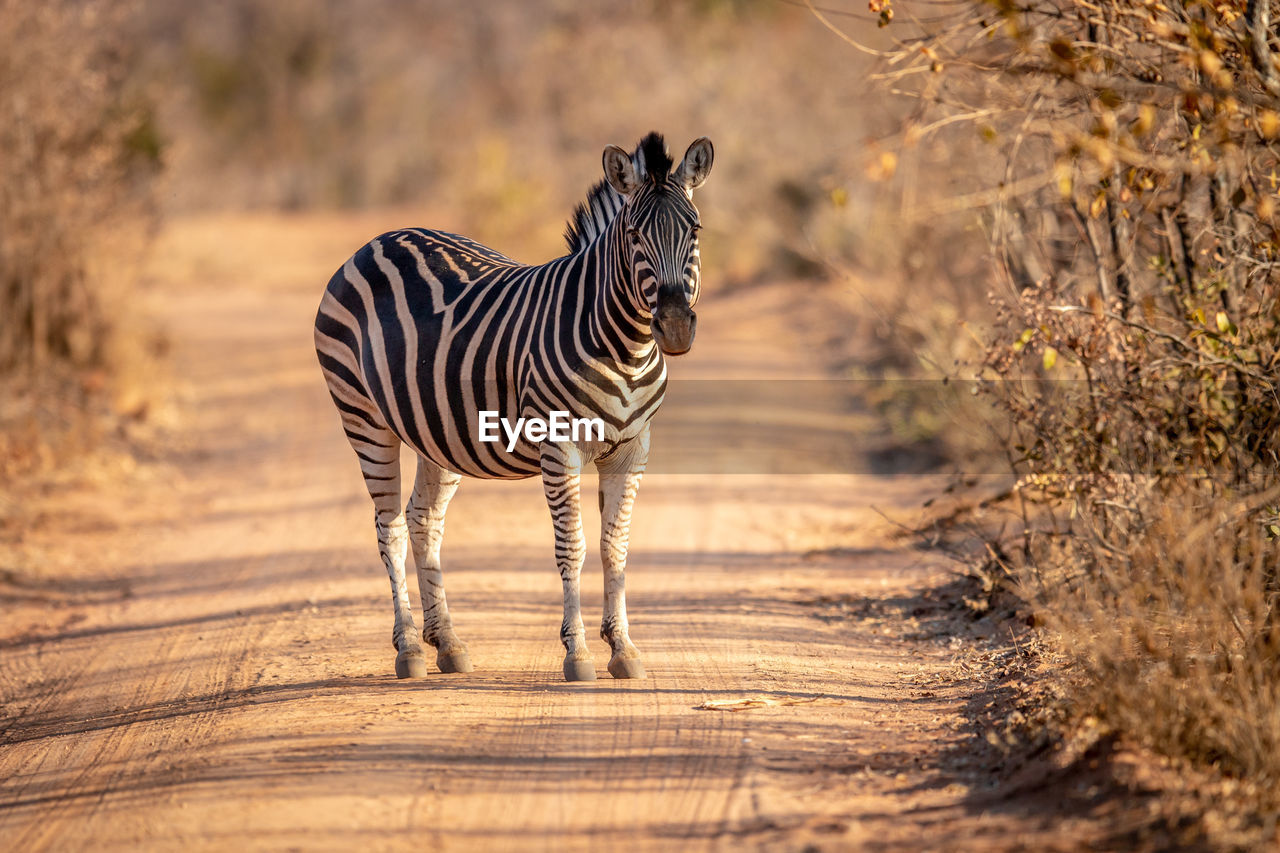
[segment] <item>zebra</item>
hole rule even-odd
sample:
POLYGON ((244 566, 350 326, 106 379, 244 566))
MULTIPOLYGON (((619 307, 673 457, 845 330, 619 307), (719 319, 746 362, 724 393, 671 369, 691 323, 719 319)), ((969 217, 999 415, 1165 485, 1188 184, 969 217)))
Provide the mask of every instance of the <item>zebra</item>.
POLYGON ((630 154, 612 144, 602 154, 603 177, 576 208, 565 232, 569 254, 540 265, 523 265, 464 236, 412 227, 383 234, 356 251, 330 279, 317 313, 313 338, 321 368, 374 506, 378 549, 392 587, 397 678, 425 677, 426 658, 409 605, 405 564, 411 546, 424 611, 421 641, 435 648, 440 672, 472 672, 469 650, 455 632, 445 599, 440 554, 446 509, 463 476, 492 479, 541 477, 555 532, 555 559, 563 587, 564 678, 570 682, 596 678, 581 613, 579 580, 586 553, 580 510, 580 474, 591 463, 598 470, 605 602, 600 634, 612 649, 607 671, 615 678, 643 678, 646 671, 630 635, 625 603, 625 570, 632 512, 649 449, 649 423, 663 400, 667 375, 664 357, 688 353, 694 339, 700 283, 699 218, 692 192, 707 180, 715 154, 710 139, 697 138, 676 167, 661 135, 650 132, 630 154), (545 417, 554 412, 604 421, 604 432, 569 440, 532 440, 528 430, 513 444, 478 440, 480 412, 509 419, 545 417), (399 457, 402 443, 417 454, 416 474, 408 504, 402 511, 399 457))

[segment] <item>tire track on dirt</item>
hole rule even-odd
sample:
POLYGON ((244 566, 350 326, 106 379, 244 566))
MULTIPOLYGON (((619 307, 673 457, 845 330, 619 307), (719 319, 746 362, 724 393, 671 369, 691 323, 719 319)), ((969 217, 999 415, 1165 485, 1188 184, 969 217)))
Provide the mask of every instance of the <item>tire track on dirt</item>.
MULTIPOLYGON (((71 641, 70 649, 55 636, 38 644, 62 650, 62 657, 83 662, 66 668, 53 684, 43 686, 36 703, 24 715, 25 725, 9 725, 7 731, 39 729, 42 719, 77 716, 95 728, 87 731, 78 771, 58 788, 66 802, 79 802, 76 826, 91 827, 113 795, 145 779, 148 787, 159 787, 158 778, 177 784, 191 769, 181 752, 198 752, 209 740, 232 695, 243 694, 252 681, 244 662, 253 659, 253 652, 279 633, 283 622, 294 617, 284 607, 233 610, 210 624, 201 621, 145 636, 112 654, 96 653, 90 636, 71 641), (131 661, 145 660, 150 677, 138 679, 129 692, 111 697, 109 705, 77 711, 67 707, 66 687, 92 680, 113 682, 112 673, 129 669, 131 661), (199 698, 194 705, 185 700, 193 694, 199 698)), ((236 431, 235 407, 202 402, 198 393, 202 365, 223 363, 219 339, 178 324, 174 330, 190 345, 179 353, 178 368, 197 384, 190 419, 211 433, 232 433, 243 446, 265 437, 236 431)), ((92 835, 81 829, 79 838, 58 836, 72 825, 64 822, 34 822, 19 839, 20 849, 34 849, 87 840, 92 835)), ((229 590, 271 573, 274 561, 270 557, 225 561, 221 567, 220 585, 229 590)), ((35 740, 26 745, 36 764, 20 763, 9 778, 35 780, 57 747, 35 740)), ((140 563, 159 562, 158 554, 184 551, 183 540, 202 541, 189 528, 165 536, 140 563)), ((183 562, 172 562, 145 580, 157 588, 181 589, 183 562)), ((204 467, 221 466, 241 454, 234 444, 204 461, 204 467)), ((4 798, 13 804, 22 802, 28 785, 19 785, 4 798)), ((189 491, 174 498, 197 507, 208 503, 189 491)), ((261 359, 250 348, 237 356, 246 367, 261 359)), ((282 460, 286 471, 294 469, 302 457, 297 452, 282 460)), ((210 474, 196 468, 186 482, 202 483, 210 474)), ((41 737, 45 742, 61 737, 56 731, 41 737)), ((294 529, 280 532, 287 537, 306 532, 294 529)))

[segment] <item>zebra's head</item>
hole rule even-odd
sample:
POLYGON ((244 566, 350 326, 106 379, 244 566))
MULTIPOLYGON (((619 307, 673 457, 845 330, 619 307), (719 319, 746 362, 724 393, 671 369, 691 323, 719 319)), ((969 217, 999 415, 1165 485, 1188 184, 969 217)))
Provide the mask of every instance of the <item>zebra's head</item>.
POLYGON ((699 214, 692 201, 693 190, 705 183, 711 169, 714 153, 712 143, 703 136, 690 145, 681 163, 675 168, 661 136, 650 132, 632 155, 612 144, 603 151, 603 165, 607 183, 626 200, 618 214, 625 231, 625 246, 631 269, 632 297, 637 307, 649 317, 651 331, 658 346, 668 355, 681 355, 691 348, 696 328, 696 315, 692 309, 699 296, 700 266, 698 242, 699 214))

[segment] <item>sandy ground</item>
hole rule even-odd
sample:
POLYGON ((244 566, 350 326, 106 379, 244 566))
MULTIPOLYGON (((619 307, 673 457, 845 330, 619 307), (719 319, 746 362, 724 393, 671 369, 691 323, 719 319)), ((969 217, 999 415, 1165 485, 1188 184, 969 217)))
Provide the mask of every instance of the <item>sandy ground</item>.
MULTIPOLYGON (((972 750, 966 711, 986 687, 962 664, 973 640, 922 626, 932 606, 920 591, 945 581, 948 563, 897 538, 878 512, 911 513, 938 483, 922 475, 650 475, 640 491, 628 576, 632 633, 650 677, 633 683, 609 679, 600 642, 596 683, 564 684, 558 638, 560 585, 552 560, 552 534, 539 484, 465 481, 451 508, 444 550, 446 582, 456 628, 470 646, 475 673, 396 681, 388 584, 376 555, 370 505, 310 349, 312 314, 327 276, 362 240, 403 219, 243 219, 179 224, 165 232, 151 269, 149 298, 173 339, 177 435, 164 455, 115 481, 41 497, 27 545, 48 552, 46 563, 4 586, 0 651, 0 848, 11 850, 126 849, 805 849, 898 849, 1042 846, 981 804, 990 776, 972 750)), ((796 284, 719 291, 709 271, 695 352, 671 368, 682 378, 822 376, 811 342, 837 321, 796 284)), ((589 629, 601 607, 596 519, 587 513, 589 555, 583 588, 589 629)))

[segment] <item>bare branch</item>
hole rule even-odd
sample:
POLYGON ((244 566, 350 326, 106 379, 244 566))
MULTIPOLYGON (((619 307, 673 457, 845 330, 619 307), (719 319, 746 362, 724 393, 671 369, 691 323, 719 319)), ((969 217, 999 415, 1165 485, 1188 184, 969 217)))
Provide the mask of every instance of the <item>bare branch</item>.
POLYGON ((1249 43, 1251 58, 1265 89, 1274 96, 1280 96, 1280 81, 1278 81, 1269 43, 1270 23, 1270 0, 1248 0, 1246 12, 1249 34, 1249 43))

